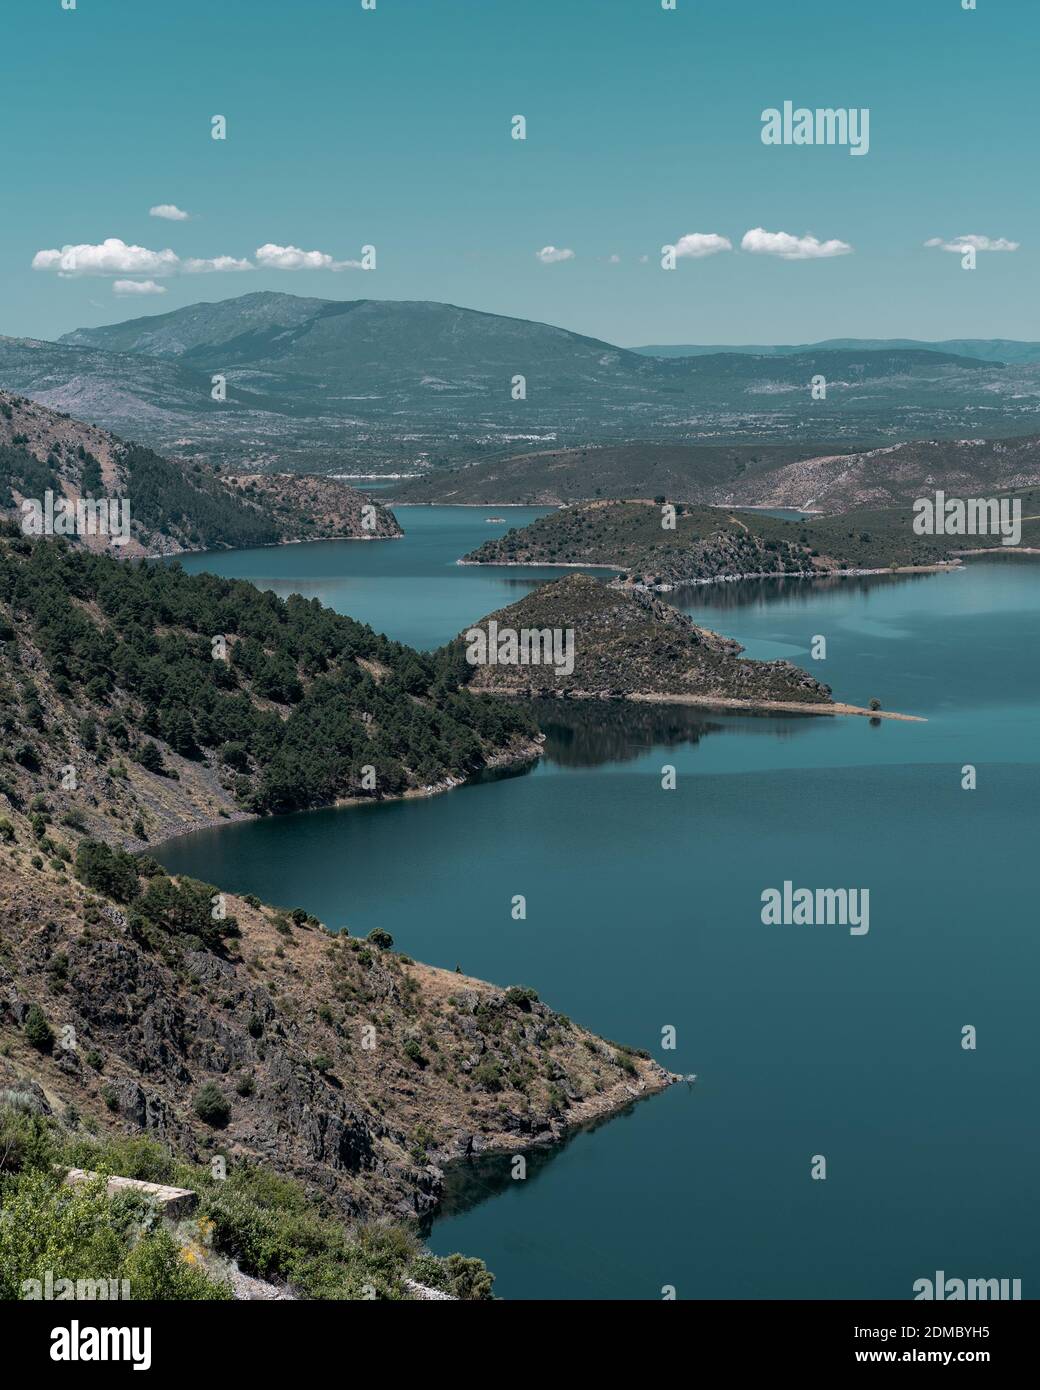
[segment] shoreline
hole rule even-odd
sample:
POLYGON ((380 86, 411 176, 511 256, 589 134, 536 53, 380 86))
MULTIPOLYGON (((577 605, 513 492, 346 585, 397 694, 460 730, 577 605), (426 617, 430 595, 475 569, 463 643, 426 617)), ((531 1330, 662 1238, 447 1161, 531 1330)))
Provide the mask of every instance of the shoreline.
POLYGON ((652 692, 635 692, 618 695, 606 695, 596 692, 574 691, 558 691, 552 692, 495 689, 470 685, 473 694, 494 695, 516 701, 543 697, 569 701, 586 701, 651 703, 669 705, 685 705, 753 712, 795 713, 816 716, 852 716, 908 722, 928 722, 925 717, 880 709, 874 710, 840 701, 831 702, 789 701, 765 699, 745 699, 720 695, 696 694, 672 694, 652 692))
POLYGON ((1002 545, 997 547, 977 548, 952 552, 957 557, 969 557, 977 555, 991 555, 995 554, 1006 555, 1033 555, 1040 554, 1040 547, 1031 547, 1021 546, 1011 547, 1002 545))
MULTIPOLYGON (((699 577, 652 585, 637 583, 621 586, 649 592, 670 592, 679 589, 748 580, 779 579, 816 580, 837 577, 866 577, 899 574, 953 572, 964 568, 959 559, 940 561, 926 565, 891 566, 875 568, 839 569, 806 573, 802 571, 780 572, 752 572, 699 577)), ((459 566, 489 568, 555 568, 588 570, 595 569, 628 572, 632 567, 620 563, 539 561, 478 561, 461 558, 455 562, 459 566)), ((971 551, 957 554, 995 553, 990 551, 971 551)), ((1024 553, 1023 551, 1011 552, 1004 547, 998 553, 1024 553)))
MULTIPOLYGON (((483 1135, 483 1146, 479 1151, 445 1154, 438 1165, 445 1175, 464 1168, 466 1164, 492 1154, 554 1150, 584 1130, 615 1118, 637 1103, 657 1095, 686 1080, 683 1074, 672 1072, 653 1059, 632 1054, 638 1073, 638 1079, 620 1080, 608 1089, 573 1102, 564 1118, 538 1136, 524 1137, 508 1131, 483 1135)), ((435 1225, 443 1198, 443 1192, 427 1215, 435 1225)), ((586 1032, 597 1038, 601 1036, 578 1024, 586 1032)))
POLYGON ((495 509, 520 508, 526 509, 537 508, 551 511, 563 509, 574 504, 561 502, 526 502, 492 503, 435 501, 431 502, 419 501, 397 500, 390 498, 381 503, 390 508, 397 506, 404 507, 461 507, 490 510, 495 509))
POLYGON ((129 837, 120 842, 120 847, 130 854, 148 854, 166 844, 199 831, 219 828, 230 824, 266 820, 275 820, 320 811, 354 806, 382 804, 434 797, 466 785, 482 773, 536 762, 542 755, 545 740, 543 735, 514 753, 495 755, 478 772, 462 778, 448 777, 439 783, 420 788, 411 788, 392 796, 366 797, 341 797, 329 802, 268 815, 228 808, 228 815, 203 816, 197 823, 186 824, 181 828, 147 841, 129 837))
POLYGON ((832 703, 765 700, 746 700, 734 697, 687 695, 674 696, 636 693, 622 698, 637 702, 693 705, 753 711, 758 710, 837 716, 856 716, 874 719, 886 719, 904 722, 928 722, 925 717, 884 710, 873 710, 838 701, 832 703))
POLYGON ((810 507, 805 507, 765 504, 728 503, 708 504, 722 509, 728 509, 736 511, 748 511, 770 513, 781 511, 797 512, 801 517, 816 516, 824 516, 829 514, 822 510, 810 507))
POLYGON ((624 566, 612 564, 576 562, 539 562, 535 561, 523 562, 489 562, 469 560, 461 558, 454 562, 457 566, 483 568, 558 568, 581 569, 624 570, 624 566))
POLYGON ((406 534, 402 528, 398 533, 390 535, 345 536, 341 535, 323 536, 312 536, 286 539, 247 546, 230 546, 214 549, 206 547, 196 548, 187 548, 170 552, 146 553, 138 558, 146 560, 176 560, 187 555, 221 555, 246 552, 255 549, 278 548, 294 545, 334 541, 351 542, 355 541, 364 542, 398 540, 404 539, 406 534))
POLYGON ((839 569, 810 572, 764 572, 723 575, 681 581, 671 585, 635 586, 658 591, 671 591, 678 588, 703 586, 718 583, 735 582, 743 580, 784 579, 816 580, 838 577, 867 577, 887 575, 954 571, 963 568, 958 561, 940 561, 926 565, 889 566, 876 568, 839 569))

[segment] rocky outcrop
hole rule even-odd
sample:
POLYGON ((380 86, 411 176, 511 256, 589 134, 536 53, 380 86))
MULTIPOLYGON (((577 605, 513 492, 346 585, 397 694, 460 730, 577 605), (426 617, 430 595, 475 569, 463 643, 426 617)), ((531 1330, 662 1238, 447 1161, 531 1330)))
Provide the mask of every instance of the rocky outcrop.
POLYGON ((466 1155, 552 1144, 579 1123, 615 1112, 674 1079, 647 1056, 607 1043, 554 1012, 527 989, 506 989, 418 964, 392 951, 226 894, 226 911, 236 926, 221 952, 202 951, 191 937, 166 935, 143 940, 128 911, 108 904, 54 864, 32 864, 33 833, 23 816, 12 814, 13 839, 0 845, 0 1037, 5 1053, 0 1080, 30 1105, 59 1114, 70 1109, 102 1128, 155 1137, 196 1162, 214 1154, 262 1162, 328 1195, 345 1215, 415 1217, 429 1214, 441 1198, 444 1165, 466 1155), (215 1092, 221 1104, 208 1109, 200 1102, 215 1092), (42 1014, 50 1036, 31 1030, 42 1014))
POLYGON ((284 540, 327 539, 377 540, 398 538, 404 534, 393 512, 339 479, 315 474, 253 473, 225 477, 225 482, 248 502, 264 509, 285 531, 284 540))

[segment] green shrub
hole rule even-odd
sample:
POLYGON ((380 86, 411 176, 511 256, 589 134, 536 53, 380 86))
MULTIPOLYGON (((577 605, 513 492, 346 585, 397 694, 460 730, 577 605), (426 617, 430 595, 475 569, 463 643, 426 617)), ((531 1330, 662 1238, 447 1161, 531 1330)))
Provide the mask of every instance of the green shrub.
POLYGON ((161 751, 155 743, 150 741, 145 741, 135 752, 135 759, 145 770, 164 777, 168 771, 164 762, 161 751))
POLYGON ((151 930, 172 934, 183 934, 197 937, 210 949, 219 949, 224 939, 240 935, 236 918, 230 915, 220 919, 213 917, 214 898, 217 894, 217 888, 186 878, 176 882, 163 873, 151 878, 144 893, 135 904, 130 919, 131 928, 138 937, 147 939, 151 930))
POLYGON ((54 1036, 53 1031, 42 1009, 36 1004, 32 1004, 28 1010, 23 1027, 23 1031, 27 1040, 33 1047, 42 1052, 46 1052, 50 1050, 53 1044, 54 1036))
POLYGON ((455 1253, 441 1259, 427 1252, 423 1252, 413 1262, 409 1272, 412 1278, 425 1286, 445 1292, 464 1300, 489 1300, 493 1298, 492 1288, 494 1279, 482 1260, 455 1253))
POLYGON ((0 1220, 0 1300, 23 1299, 27 1281, 44 1282, 48 1269, 55 1278, 95 1282, 100 1279, 127 1280, 132 1300, 202 1300, 231 1298, 229 1286, 215 1282, 183 1259, 174 1238, 164 1229, 148 1230, 143 1226, 140 1202, 106 1196, 104 1179, 74 1186, 63 1185, 57 1175, 42 1169, 6 1179, 2 1191, 4 1220, 0 1220))
MULTIPOLYGON (((34 1092, 5 1090, 0 1095, 0 1176, 28 1169, 48 1169, 55 1159, 57 1150, 52 1123, 39 1110, 40 1102, 34 1092)), ((0 1186, 0 1203, 3 1190, 0 1186)))
POLYGON ((506 1003, 520 1008, 525 1011, 529 1011, 531 1003, 538 1002, 538 994, 530 987, 512 986, 505 991, 505 999, 506 1003))
POLYGON ((620 1050, 615 1053, 615 1061, 619 1068, 629 1075, 634 1076, 638 1075, 638 1070, 636 1066, 632 1055, 626 1050, 620 1050))
POLYGON ((502 1090, 501 1068, 497 1062, 487 1061, 478 1065, 471 1074, 476 1084, 489 1091, 496 1092, 502 1090))
POLYGON ((228 1123, 231 1113, 230 1103, 216 1084, 212 1081, 204 1084, 197 1093, 194 1103, 195 1112, 203 1122, 217 1128, 223 1128, 228 1123))
POLYGON ((136 863, 132 856, 120 850, 113 850, 102 842, 85 838, 78 847, 75 864, 75 875, 87 886, 121 903, 129 903, 138 897, 140 890, 136 863))
POLYGON ((141 1238, 124 1259, 123 1272, 129 1283, 133 1301, 207 1301, 230 1300, 235 1296, 225 1281, 216 1282, 182 1256, 181 1249, 168 1231, 160 1229, 141 1238))

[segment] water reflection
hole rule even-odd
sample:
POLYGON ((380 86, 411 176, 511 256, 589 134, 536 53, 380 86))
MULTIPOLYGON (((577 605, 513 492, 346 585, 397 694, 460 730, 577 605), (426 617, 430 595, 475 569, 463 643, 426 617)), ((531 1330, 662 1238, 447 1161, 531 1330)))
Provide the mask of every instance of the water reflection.
MULTIPOLYGON (((435 1211, 423 1217, 418 1230, 424 1240, 436 1224, 465 1213, 489 1199, 515 1187, 513 1151, 497 1151, 452 1161, 445 1167, 442 1199, 435 1211)), ((529 1190, 552 1162, 563 1154, 567 1147, 582 1135, 590 1135, 607 1124, 618 1123, 631 1114, 641 1099, 636 1099, 621 1109, 595 1118, 569 1130, 563 1139, 548 1146, 526 1149, 523 1154, 526 1164, 525 1187, 529 1190)))
POLYGON ((562 578, 571 573, 581 573, 606 583, 622 571, 616 568, 557 566, 548 565, 525 568, 481 565, 481 572, 493 575, 503 588, 527 591, 562 578))
POLYGON ((796 714, 778 719, 774 713, 743 712, 720 719, 697 707, 643 704, 627 701, 589 700, 532 700, 527 706, 546 736, 543 758, 547 762, 570 768, 587 767, 634 761, 655 747, 696 745, 709 734, 756 733, 782 738, 804 730, 814 716, 796 714))
POLYGON ((893 585, 924 581, 934 577, 933 573, 888 573, 868 576, 826 577, 814 579, 802 579, 787 577, 743 580, 678 588, 661 596, 685 613, 711 607, 722 610, 752 607, 764 607, 773 603, 795 599, 806 605, 816 602, 822 595, 839 591, 844 595, 863 593, 893 585))

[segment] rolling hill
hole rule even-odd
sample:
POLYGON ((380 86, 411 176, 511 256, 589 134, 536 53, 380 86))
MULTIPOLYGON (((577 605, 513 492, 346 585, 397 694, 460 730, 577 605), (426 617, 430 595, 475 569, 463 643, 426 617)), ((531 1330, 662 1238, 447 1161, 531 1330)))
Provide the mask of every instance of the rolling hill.
POLYGON ((882 507, 907 503, 940 487, 951 495, 967 497, 997 491, 1025 488, 1040 483, 1040 435, 1011 438, 914 441, 849 455, 823 456, 785 464, 765 476, 739 479, 719 496, 719 501, 785 508, 840 512, 863 506, 882 507))
POLYGON ((394 500, 410 503, 438 503, 559 505, 598 497, 623 496, 663 497, 686 501, 710 499, 743 479, 749 480, 810 456, 817 451, 794 445, 695 445, 634 443, 526 452, 458 469, 440 469, 394 486, 394 500))
POLYGON ((999 439, 935 440, 912 441, 856 453, 833 448, 783 445, 731 446, 711 445, 687 446, 644 443, 524 453, 463 468, 438 470, 394 488, 395 499, 401 502, 557 505, 609 497, 640 497, 717 506, 731 505, 832 512, 903 505, 936 488, 961 496, 1040 485, 1040 436, 999 439))

